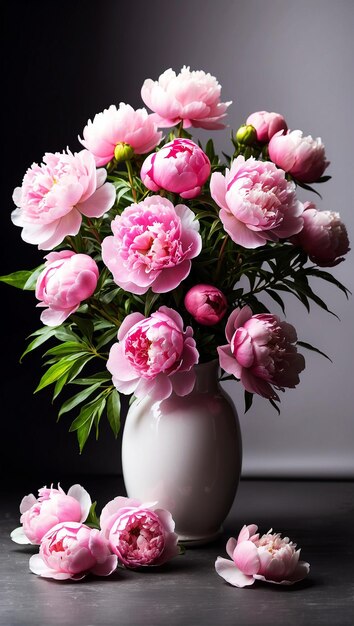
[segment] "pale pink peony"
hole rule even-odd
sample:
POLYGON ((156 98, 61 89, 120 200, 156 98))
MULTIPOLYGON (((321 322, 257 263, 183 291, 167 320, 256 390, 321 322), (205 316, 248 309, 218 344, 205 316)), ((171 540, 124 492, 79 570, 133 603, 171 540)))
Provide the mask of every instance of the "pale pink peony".
POLYGON ((182 121, 184 129, 192 126, 212 130, 226 127, 221 121, 226 115, 226 111, 231 102, 224 103, 220 102, 221 87, 215 77, 203 71, 190 71, 189 67, 184 66, 178 75, 170 68, 161 75, 157 82, 146 78, 141 91, 141 95, 144 102, 150 109, 156 113, 155 118, 159 127, 171 127, 182 121))
POLYGON ((276 315, 268 314, 261 314, 253 315, 249 305, 241 309, 237 308, 231 314, 227 322, 225 331, 228 344, 218 348, 219 359, 221 368, 239 379, 247 391, 258 394, 268 399, 280 400, 273 387, 284 392, 284 387, 293 388, 299 383, 299 373, 305 368, 305 362, 303 356, 297 352, 296 344, 297 338, 295 328, 286 322, 282 322, 276 315))
POLYGON ((14 190, 13 199, 18 208, 12 212, 11 217, 14 224, 23 228, 22 233, 22 239, 28 243, 37 244, 39 249, 50 249, 55 247, 63 241, 66 236, 75 235, 79 232, 82 220, 82 215, 89 217, 100 217, 113 206, 115 199, 115 187, 110 183, 105 183, 107 172, 103 169, 97 170, 93 156, 86 149, 78 153, 46 153, 40 166, 35 163, 27 170, 21 186, 14 190))
POLYGON ((252 125, 256 130, 257 136, 257 140, 262 143, 267 143, 274 134, 282 130, 287 131, 287 123, 282 115, 274 112, 259 111, 251 114, 247 119, 246 124, 252 125))
POLYGON ((237 540, 233 537, 228 540, 226 550, 231 560, 220 557, 216 560, 215 567, 218 574, 231 585, 238 587, 243 587, 251 585, 257 580, 282 585, 291 585, 304 579, 309 574, 310 564, 304 561, 299 561, 300 549, 295 550, 297 546, 286 537, 282 538, 279 533, 272 533, 272 529, 260 537, 257 525, 251 524, 242 528, 237 540))
POLYGON ((137 398, 149 395, 156 400, 162 400, 170 396, 173 390, 177 395, 184 396, 191 392, 195 383, 195 373, 193 367, 198 361, 199 357, 191 327, 187 327, 184 332, 182 318, 175 310, 162 306, 148 318, 137 312, 127 316, 123 322, 118 332, 119 343, 115 343, 111 348, 107 365, 108 369, 112 375, 113 383, 119 391, 125 394, 134 393, 137 398))
POLYGON ((47 260, 44 268, 37 280, 36 287, 36 296, 41 302, 36 306, 41 307, 47 307, 41 314, 41 323, 51 326, 59 325, 80 307, 81 302, 91 296, 96 288, 99 272, 96 262, 89 256, 85 254, 76 254, 68 249, 58 252, 51 252, 45 257, 47 260))
POLYGON ((338 264, 344 260, 343 256, 350 250, 348 234, 344 223, 341 221, 339 213, 330 211, 319 211, 314 203, 307 202, 304 204, 305 210, 303 214, 304 223, 303 228, 297 235, 292 238, 292 242, 303 248, 313 262, 322 267, 332 267, 338 264))
POLYGON ((30 558, 29 567, 32 572, 42 577, 60 580, 70 579, 75 580, 81 580, 86 574, 91 573, 98 576, 108 576, 117 568, 117 557, 111 553, 108 543, 101 532, 96 529, 91 529, 83 524, 69 521, 58 524, 45 534, 41 543, 39 553, 30 558))
POLYGON ((150 288, 156 293, 164 293, 170 291, 179 285, 190 272, 191 260, 200 253, 202 242, 199 233, 199 223, 190 209, 182 204, 175 206, 167 199, 156 195, 147 198, 138 204, 134 204, 126 208, 121 215, 115 217, 111 224, 113 235, 105 238, 102 243, 102 257, 105 264, 112 273, 115 282, 124 289, 135 294, 144 294, 150 288))
POLYGON ((20 521, 22 526, 12 531, 11 537, 14 542, 21 544, 40 544, 43 537, 48 531, 60 522, 65 522, 69 521, 78 522, 82 522, 87 519, 91 505, 91 499, 87 491, 80 484, 75 484, 65 493, 59 484, 57 489, 44 487, 38 490, 38 499, 32 493, 24 497, 21 502, 20 507, 21 516, 20 521))
POLYGON ((234 242, 246 248, 256 248, 265 244, 267 240, 274 241, 294 235, 300 231, 303 223, 301 215, 303 211, 303 205, 297 200, 295 192, 295 184, 286 180, 284 172, 276 167, 273 163, 258 161, 252 157, 246 160, 241 154, 233 162, 230 170, 225 169, 225 176, 219 172, 212 173, 210 184, 211 195, 220 208, 220 218, 226 231, 234 242))
POLYGON ((164 509, 158 508, 158 503, 142 503, 136 500, 123 497, 116 497, 103 508, 100 520, 102 531, 107 540, 113 553, 117 555, 119 562, 130 568, 153 565, 161 565, 179 554, 179 550, 177 545, 178 537, 174 530, 175 524, 170 512, 164 509))
POLYGON ((192 287, 187 293, 184 300, 184 303, 187 310, 198 323, 208 326, 216 324, 224 317, 227 309, 227 301, 225 296, 219 289, 214 286, 205 284, 199 284, 192 287))
POLYGON ((329 163, 326 159, 325 152, 325 148, 320 138, 315 139, 310 136, 303 136, 302 131, 298 130, 285 132, 281 131, 275 134, 271 139, 268 148, 270 158, 276 165, 292 175, 296 179, 301 182, 308 183, 314 183, 322 176, 329 163))
POLYGON ((144 162, 141 171, 141 178, 145 186, 152 191, 158 191, 162 189, 175 193, 186 199, 194 198, 201 193, 201 189, 208 178, 210 174, 210 162, 207 156, 199 146, 189 139, 174 139, 158 151, 148 156, 144 162))
POLYGON ((93 121, 89 120, 83 131, 83 137, 80 141, 84 147, 92 153, 96 161, 97 166, 101 166, 105 165, 113 158, 117 144, 126 144, 130 146, 136 154, 146 154, 155 148, 161 140, 162 134, 158 129, 153 116, 148 114, 145 108, 134 110, 130 105, 120 102, 118 110, 114 104, 102 112, 95 115, 93 121))

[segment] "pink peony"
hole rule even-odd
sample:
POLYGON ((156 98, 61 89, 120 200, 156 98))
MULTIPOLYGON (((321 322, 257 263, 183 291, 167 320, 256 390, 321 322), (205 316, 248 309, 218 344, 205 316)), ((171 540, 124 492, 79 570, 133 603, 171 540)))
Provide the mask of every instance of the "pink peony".
POLYGON ((279 533, 272 533, 272 529, 261 537, 257 534, 258 526, 251 524, 242 528, 237 539, 230 538, 226 546, 226 550, 231 560, 220 557, 216 560, 215 567, 218 574, 233 586, 242 587, 252 585, 257 579, 265 582, 284 585, 291 585, 304 579, 309 572, 310 564, 304 561, 299 561, 300 549, 296 550, 296 544, 290 541, 288 537, 282 538, 279 533))
POLYGON ((102 112, 95 115, 93 121, 89 120, 83 131, 83 137, 80 141, 84 147, 92 153, 96 161, 97 166, 101 166, 105 165, 113 158, 117 144, 126 144, 130 146, 136 154, 144 154, 149 152, 155 148, 161 140, 162 134, 158 129, 152 115, 148 114, 145 108, 134 110, 130 105, 120 102, 118 110, 114 104, 102 112))
POLYGON ((131 205, 112 221, 113 236, 106 237, 102 244, 102 259, 112 273, 115 282, 122 288, 135 294, 144 294, 150 288, 156 293, 164 293, 170 291, 179 285, 190 272, 192 258, 196 257, 200 252, 202 244, 199 232, 199 224, 194 214, 187 206, 180 204, 175 206, 168 200, 159 196, 150 196, 138 204, 131 205))
POLYGON ((32 494, 25 496, 22 500, 20 506, 21 517, 20 520, 22 526, 12 531, 11 537, 14 542, 21 544, 40 544, 44 535, 52 528, 60 522, 65 522, 69 521, 78 522, 84 522, 88 516, 91 505, 91 499, 87 491, 80 484, 75 484, 65 493, 62 488, 58 485, 58 489, 44 487, 38 490, 38 499, 32 494))
POLYGON ((107 542, 101 532, 77 522, 63 522, 53 527, 42 539, 39 554, 33 555, 30 559, 29 565, 32 572, 42 577, 63 580, 67 579, 80 580, 89 572, 99 576, 108 576, 117 568, 117 557, 111 553, 107 542))
POLYGON ((159 127, 172 127, 183 120, 183 127, 187 128, 191 126, 212 130, 226 127, 221 121, 226 115, 226 111, 231 102, 220 103, 221 87, 215 77, 202 71, 190 71, 189 67, 184 66, 178 75, 171 69, 166 70, 156 82, 150 79, 145 80, 141 91, 141 95, 144 102, 152 111, 156 112, 155 118, 159 127))
POLYGON ((247 119, 246 124, 252 125, 256 130, 258 142, 267 143, 274 134, 282 130, 286 132, 287 130, 287 125, 283 116, 277 113, 264 111, 259 111, 251 114, 247 119))
POLYGON ((142 504, 138 501, 124 497, 116 497, 103 508, 100 520, 102 531, 109 543, 111 550, 118 556, 119 562, 130 568, 153 565, 161 565, 180 553, 177 545, 178 537, 174 530, 175 524, 169 511, 157 507, 157 503, 142 504))
POLYGON ((293 388, 299 383, 299 374, 304 368, 305 364, 303 356, 297 352, 296 343, 297 338, 295 329, 292 325, 281 321, 277 316, 270 314, 261 314, 253 315, 250 307, 246 306, 241 309, 237 308, 233 311, 228 320, 225 331, 228 344, 218 348, 220 366, 227 372, 239 379, 247 391, 258 394, 268 399, 280 400, 273 388, 284 391, 284 387, 293 388))
POLYGON ((308 183, 314 183, 322 176, 329 163, 326 159, 324 146, 320 138, 315 139, 310 136, 303 137, 302 131, 298 130, 285 132, 281 131, 275 134, 271 139, 268 148, 270 158, 276 165, 292 175, 296 179, 301 182, 308 183))
POLYGON ((79 308, 81 302, 91 296, 96 288, 99 272, 96 262, 89 256, 85 254, 76 254, 68 249, 58 252, 51 252, 46 257, 45 267, 37 279, 36 288, 36 296, 41 302, 36 306, 41 307, 48 307, 41 315, 41 323, 51 326, 59 325, 79 308))
POLYGON ((113 206, 115 199, 115 187, 110 183, 105 183, 107 172, 103 169, 96 170, 95 160, 88 151, 83 150, 78 153, 46 153, 40 166, 35 163, 27 171, 24 177, 22 185, 14 190, 13 199, 18 208, 12 212, 11 218, 14 224, 23 228, 22 233, 22 239, 29 243, 38 244, 38 249, 50 249, 55 247, 63 241, 66 236, 75 235, 79 232, 82 220, 82 215, 89 217, 100 217, 113 206))
POLYGON ((216 324, 224 317, 227 309, 227 300, 223 293, 217 288, 211 285, 199 284, 191 288, 187 293, 184 300, 184 303, 187 310, 198 323, 209 326, 216 324))
POLYGON ((220 171, 212 174, 210 184, 211 195, 217 204, 221 207, 220 217, 226 231, 234 242, 246 248, 256 248, 265 244, 267 240, 276 241, 280 238, 285 238, 299 232, 302 227, 302 219, 303 205, 297 200, 295 192, 295 183, 286 181, 285 174, 272 163, 258 161, 252 157, 246 160, 243 156, 238 156, 233 162, 230 170, 226 169, 225 177, 220 171))
POLYGON ((209 177, 210 173, 210 162, 207 156, 199 146, 189 139, 174 139, 157 152, 148 156, 144 162, 141 171, 141 178, 145 186, 152 191, 159 191, 161 188, 177 194, 186 199, 194 198, 201 193, 201 188, 209 177))
POLYGON ((158 400, 162 400, 170 396, 173 390, 177 395, 184 396, 191 392, 195 383, 195 373, 192 367, 198 362, 199 356, 191 327, 187 327, 184 332, 182 318, 175 310, 162 306, 147 319, 140 313, 132 313, 125 318, 118 332, 119 343, 115 343, 111 348, 107 365, 108 369, 112 375, 113 383, 119 391, 125 394, 133 393, 139 398, 149 395, 158 400))
POLYGON ((314 203, 307 202, 304 204, 305 210, 303 214, 304 223, 303 228, 297 235, 292 238, 293 243, 302 247, 306 252, 311 260, 319 266, 326 267, 332 267, 344 260, 343 256, 350 250, 349 245, 349 240, 346 228, 340 217, 339 213, 328 211, 319 211, 314 203))

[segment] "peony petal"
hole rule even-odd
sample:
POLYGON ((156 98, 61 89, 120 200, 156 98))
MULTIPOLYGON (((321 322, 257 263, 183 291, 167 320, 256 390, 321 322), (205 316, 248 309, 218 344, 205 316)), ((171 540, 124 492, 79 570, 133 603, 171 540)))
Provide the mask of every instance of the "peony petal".
POLYGON ((118 564, 118 560, 117 556, 112 554, 107 557, 106 560, 101 563, 98 563, 93 567, 90 570, 91 573, 98 576, 108 576, 113 573, 116 569, 118 564))
POLYGON ((84 215, 88 217, 100 217, 114 205, 116 194, 114 185, 110 183, 105 183, 100 187, 86 200, 77 205, 77 209, 84 215))
POLYGON ((226 551, 232 560, 233 559, 233 555, 234 549, 235 549, 237 544, 237 540, 233 537, 231 537, 227 542, 226 547, 226 551))
POLYGON ((48 567, 45 563, 40 555, 36 554, 31 557, 29 561, 29 567, 32 572, 33 573, 46 578, 53 578, 59 580, 63 580, 71 578, 71 574, 63 572, 59 572, 55 570, 48 567))
POLYGON ((241 377, 242 369, 241 365, 238 363, 232 354, 231 349, 229 345, 217 347, 219 357, 220 367, 232 375, 239 379, 241 377))
POLYGON ((249 541, 242 541, 244 542, 238 543, 234 551, 233 558, 236 565, 242 572, 248 575, 253 575, 259 572, 260 565, 260 561, 257 548, 253 542, 249 541))
POLYGON ((238 569, 233 562, 227 559, 221 557, 217 557, 215 564, 215 568, 217 573, 227 582, 232 585, 240 588, 254 584, 254 577, 245 574, 238 569))
POLYGON ((20 513, 22 514, 28 510, 35 504, 37 503, 37 498, 33 495, 35 494, 30 494, 25 496, 24 497, 20 504, 20 513))
POLYGON ((11 538, 15 543, 23 545, 32 543, 27 537, 24 532, 23 528, 22 526, 13 530, 10 535, 11 538))
POLYGON ((68 489, 67 495, 72 497, 78 501, 80 505, 82 514, 79 521, 83 522, 87 519, 92 503, 91 497, 84 487, 78 484, 75 484, 68 489))

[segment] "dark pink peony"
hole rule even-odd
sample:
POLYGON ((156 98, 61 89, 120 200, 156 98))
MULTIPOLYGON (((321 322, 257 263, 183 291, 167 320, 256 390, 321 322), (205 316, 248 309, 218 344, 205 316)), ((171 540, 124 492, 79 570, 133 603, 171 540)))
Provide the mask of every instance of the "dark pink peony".
POLYGON ((198 323, 209 326, 216 324, 224 317, 227 309, 227 301, 225 296, 219 289, 214 286, 205 284, 198 284, 191 288, 187 293, 184 300, 184 303, 187 310, 198 323))
POLYGON ((118 342, 111 347, 107 367, 112 375, 113 383, 119 391, 125 394, 133 393, 139 398, 148 394, 158 401, 170 396, 173 390, 177 395, 184 396, 191 392, 195 383, 195 373, 193 367, 198 361, 199 357, 191 327, 187 327, 184 332, 182 318, 175 310, 162 306, 148 318, 139 313, 132 313, 125 318, 118 332, 118 342))
POLYGON ((285 387, 294 388, 299 382, 299 373, 305 368, 305 362, 303 356, 297 352, 296 343, 297 338, 295 328, 286 322, 282 322, 276 315, 268 314, 261 314, 253 315, 250 307, 246 306, 241 309, 237 308, 233 311, 228 320, 225 331, 228 344, 224 346, 218 347, 220 366, 227 372, 239 379, 247 391, 258 394, 268 399, 280 400, 273 387, 283 391, 285 387))
POLYGON ((272 136, 268 148, 270 158, 276 165, 292 175, 296 179, 301 182, 308 183, 314 183, 322 176, 329 163, 326 159, 325 148, 320 138, 315 139, 310 136, 303 136, 302 131, 298 130, 285 132, 281 131, 272 136))

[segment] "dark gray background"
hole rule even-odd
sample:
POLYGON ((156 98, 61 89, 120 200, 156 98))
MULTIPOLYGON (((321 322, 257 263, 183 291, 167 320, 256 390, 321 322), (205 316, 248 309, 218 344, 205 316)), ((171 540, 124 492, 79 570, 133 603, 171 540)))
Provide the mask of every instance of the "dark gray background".
MULTIPOLYGON (((170 66, 178 72, 183 64, 215 74, 222 86, 223 100, 233 100, 229 115, 230 127, 236 129, 252 111, 264 109, 284 113, 290 127, 322 138, 331 164, 327 172, 334 177, 320 189, 324 199, 317 204, 321 208, 339 211, 353 239, 353 101, 354 3, 350 0, 262 0, 224 0, 156 1, 38 2, 5 2, 2 38, 2 156, 1 275, 40 264, 43 255, 20 239, 20 230, 11 224, 12 191, 33 161, 40 161, 45 151, 80 148, 77 138, 89 118, 113 103, 127 102, 136 107, 142 106, 139 89, 146 77, 155 78, 170 66)), ((244 476, 354 476, 353 365, 353 300, 348 301, 334 288, 319 284, 318 291, 340 318, 340 322, 314 305, 311 316, 294 300, 289 300, 287 320, 296 326, 300 339, 314 344, 331 356, 333 364, 316 355, 306 354, 307 365, 298 388, 283 395, 281 417, 259 397, 250 412, 243 416, 242 389, 235 383, 226 385, 239 408, 244 445, 244 476)), ((27 335, 38 327, 39 317, 34 296, 0 284, 2 309, 1 364, 1 457, 6 473, 37 473, 47 484, 69 473, 110 473, 120 470, 120 445, 103 426, 100 442, 90 441, 80 458, 74 434, 67 434, 69 419, 55 423, 57 405, 52 406, 50 391, 32 396, 40 374, 40 355, 29 355, 21 366, 18 361, 27 335)), ((353 253, 348 254, 346 261, 332 272, 353 291, 353 253)), ((228 147, 229 129, 212 133, 219 151, 228 147)), ((198 131, 198 137, 205 138, 211 133, 198 131)), ((302 193, 303 200, 316 198, 302 193)))

